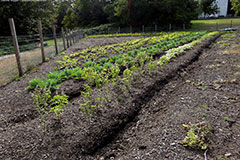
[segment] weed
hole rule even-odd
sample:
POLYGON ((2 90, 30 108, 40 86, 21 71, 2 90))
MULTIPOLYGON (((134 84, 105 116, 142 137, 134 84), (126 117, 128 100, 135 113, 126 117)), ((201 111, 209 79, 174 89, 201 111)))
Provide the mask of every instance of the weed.
POLYGON ((225 122, 226 121, 229 121, 229 117, 224 117, 225 122))
POLYGON ((189 125, 183 124, 184 129, 187 131, 187 135, 181 143, 183 145, 187 147, 195 148, 197 149, 206 150, 208 148, 207 137, 210 131, 210 128, 207 122, 199 122, 195 124, 189 123, 189 125))
POLYGON ((48 102, 52 103, 50 104, 51 108, 49 112, 53 112, 58 118, 60 121, 60 117, 66 104, 68 104, 68 96, 63 93, 63 92, 60 94, 58 94, 58 91, 55 96, 48 102))
POLYGON ((200 108, 201 108, 205 109, 209 107, 206 105, 201 105, 200 108))
POLYGON ((48 111, 48 107, 49 105, 48 103, 51 97, 51 94, 50 87, 46 87, 46 85, 44 88, 40 88, 37 86, 33 92, 31 96, 34 98, 34 102, 33 102, 36 106, 37 108, 36 109, 39 114, 40 114, 41 118, 41 124, 43 128, 44 132, 45 135, 46 132, 45 122, 46 120, 46 115, 48 111))
POLYGON ((117 97, 117 101, 120 102, 121 101, 121 97, 117 97))

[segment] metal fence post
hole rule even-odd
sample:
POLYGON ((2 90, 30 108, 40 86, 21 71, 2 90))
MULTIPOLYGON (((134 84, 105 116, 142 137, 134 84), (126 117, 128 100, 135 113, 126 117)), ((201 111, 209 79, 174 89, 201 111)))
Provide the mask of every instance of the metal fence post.
POLYGON ((17 63, 19 74, 19 76, 22 76, 23 75, 23 71, 21 65, 20 57, 20 53, 18 43, 17 37, 16 33, 15 26, 13 18, 9 18, 9 22, 12 36, 13 40, 14 49, 17 63))

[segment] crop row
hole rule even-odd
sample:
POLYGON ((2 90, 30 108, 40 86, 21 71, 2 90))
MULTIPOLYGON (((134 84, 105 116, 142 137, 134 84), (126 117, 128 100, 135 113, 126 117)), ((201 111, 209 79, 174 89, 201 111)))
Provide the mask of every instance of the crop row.
POLYGON ((60 69, 67 68, 73 68, 77 66, 77 64, 91 60, 95 61, 101 57, 107 57, 111 55, 115 55, 138 49, 144 47, 150 46, 160 42, 167 41, 171 40, 190 35, 194 34, 196 33, 184 32, 177 32, 169 34, 163 33, 162 32, 162 36, 156 37, 141 38, 139 39, 129 41, 115 44, 111 45, 107 45, 102 47, 97 47, 85 49, 82 50, 69 56, 64 56, 62 60, 57 62, 60 64, 60 69), (77 60, 76 56, 77 57, 79 58, 77 60))
POLYGON ((84 99, 84 103, 78 104, 87 115, 91 115, 94 109, 101 104, 105 103, 109 103, 114 99, 110 93, 113 88, 118 85, 122 85, 122 94, 126 94, 127 90, 131 87, 132 81, 147 72, 144 68, 147 68, 149 75, 156 69, 168 63, 170 59, 181 54, 186 50, 200 43, 206 39, 215 35, 219 32, 214 32, 206 34, 206 32, 198 32, 182 38, 175 39, 165 42, 161 42, 154 45, 127 52, 127 53, 109 57, 104 60, 102 58, 99 62, 87 61, 82 68, 78 67, 71 69, 66 69, 62 71, 56 71, 47 74, 47 79, 34 79, 30 82, 29 90, 33 90, 34 103, 38 106, 38 110, 40 114, 50 111, 55 113, 59 117, 63 111, 64 105, 68 103, 67 96, 63 93, 57 92, 52 101, 50 94, 55 90, 59 89, 61 81, 72 78, 79 80, 79 83, 84 82, 83 90, 80 92, 84 99), (96 86, 98 90, 105 93, 93 97, 91 93, 93 86, 96 86), (159 60, 154 60, 154 56, 161 51, 167 51, 165 55, 161 56, 159 60), (52 103, 50 110, 48 105, 50 101, 52 103), (192 41, 190 44, 184 44, 190 41, 192 41), (172 47, 180 46, 176 48, 172 47), (200 39, 193 40, 197 38, 200 39), (179 46, 183 44, 186 45, 179 46))
POLYGON ((155 33, 126 33, 112 34, 107 34, 93 35, 88 36, 88 38, 92 38, 107 37, 120 37, 135 36, 158 36, 162 34, 162 32, 159 32, 155 33))
POLYGON ((138 57, 143 57, 143 54, 149 57, 150 58, 158 53, 162 51, 165 51, 178 45, 181 45, 196 38, 206 33, 204 32, 198 32, 182 38, 170 40, 171 41, 163 41, 151 46, 144 48, 137 49, 130 51, 126 53, 119 54, 115 56, 105 57, 101 58, 100 60, 96 62, 89 60, 85 62, 82 68, 78 67, 77 67, 70 69, 65 69, 61 71, 56 71, 47 74, 47 78, 46 80, 42 79, 34 79, 30 82, 30 86, 27 88, 30 90, 36 88, 37 86, 52 85, 53 89, 57 89, 58 88, 56 85, 67 79, 73 78, 78 79, 84 79, 83 75, 87 74, 85 73, 87 69, 87 68, 92 67, 98 72, 102 72, 103 70, 107 70, 111 68, 112 65, 125 66, 129 65, 127 64, 137 63, 138 57))

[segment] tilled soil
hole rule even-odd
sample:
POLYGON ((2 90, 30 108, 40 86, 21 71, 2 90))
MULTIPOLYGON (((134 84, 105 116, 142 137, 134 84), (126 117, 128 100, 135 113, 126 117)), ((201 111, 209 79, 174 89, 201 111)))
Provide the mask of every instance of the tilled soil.
MULTIPOLYGON (((49 116, 47 119, 47 132, 44 136, 40 122, 40 118, 36 112, 29 93, 25 89, 29 80, 35 77, 43 77, 48 72, 54 69, 56 66, 53 61, 42 65, 39 72, 31 74, 25 78, 1 88, 0 95, 1 104, 0 125, 0 159, 103 159, 110 159, 110 157, 117 159, 200 159, 204 159, 204 152, 199 150, 187 149, 178 143, 186 136, 186 132, 181 125, 190 122, 194 123, 198 120, 203 121, 208 121, 211 126, 210 148, 207 153, 208 157, 215 158, 223 155, 227 153, 231 153, 231 158, 239 159, 239 146, 240 142, 239 137, 239 98, 240 94, 239 81, 239 76, 240 54, 225 54, 217 47, 205 48, 210 45, 210 41, 200 45, 189 51, 184 55, 176 58, 170 63, 150 76, 146 75, 142 76, 132 87, 127 95, 121 97, 121 101, 112 101, 109 105, 104 105, 98 108, 90 121, 79 108, 79 104, 83 101, 81 97, 74 97, 67 106, 60 122, 54 118, 49 116), (200 105, 208 105, 206 109, 200 108, 200 105), (224 117, 229 117, 228 121, 224 121, 224 117), (202 117, 204 112, 206 116, 202 117)), ((116 98, 120 91, 117 89, 113 91, 112 96, 116 98)))
MULTIPOLYGON (((197 121, 208 122, 211 126, 211 134, 209 138, 209 148, 206 154, 208 159, 227 159, 240 160, 240 81, 240 52, 238 47, 238 52, 234 54, 230 54, 225 50, 218 48, 220 46, 212 46, 210 50, 205 50, 198 60, 194 64, 189 66, 179 75, 175 79, 169 83, 149 101, 140 112, 135 121, 130 124, 110 145, 96 155, 97 158, 103 157, 107 158, 114 157, 119 160, 136 159, 142 160, 171 159, 179 159, 183 160, 188 159, 192 159, 196 160, 205 159, 204 151, 193 149, 183 147, 179 142, 186 136, 186 132, 181 124, 196 123, 197 121), (199 107, 202 105, 208 105, 206 109, 199 107), (223 120, 226 116, 230 120, 223 120), (224 156, 229 154, 229 158, 224 156)), ((239 43, 235 41, 231 41, 232 45, 239 43)))

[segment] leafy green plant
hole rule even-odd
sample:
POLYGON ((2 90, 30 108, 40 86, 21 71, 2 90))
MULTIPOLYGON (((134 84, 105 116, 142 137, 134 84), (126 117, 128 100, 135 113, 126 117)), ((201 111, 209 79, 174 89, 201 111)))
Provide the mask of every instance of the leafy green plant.
POLYGON ((206 105, 201 105, 200 108, 201 108, 205 109, 209 107, 206 105))
POLYGON ((208 135, 210 132, 210 128, 208 123, 206 122, 199 122, 195 124, 189 123, 188 125, 184 124, 183 125, 184 129, 187 131, 187 135, 182 142, 180 143, 186 147, 189 147, 197 149, 206 150, 208 147, 208 138, 207 140, 208 135))
POLYGON ((60 69, 64 68, 69 69, 76 67, 77 67, 78 63, 78 59, 72 59, 68 56, 64 56, 62 59, 62 61, 56 61, 59 65, 60 63, 60 68, 59 66, 60 69))
POLYGON ((46 87, 46 86, 43 88, 36 87, 32 94, 31 95, 34 99, 33 103, 36 105, 36 109, 39 114, 40 114, 41 118, 41 124, 43 128, 44 132, 45 135, 46 131, 45 123, 46 119, 46 115, 48 111, 48 107, 49 105, 48 103, 51 97, 51 94, 50 87, 46 87))
POLYGON ((225 122, 226 121, 229 121, 229 117, 224 117, 225 122))
POLYGON ((68 104, 68 96, 66 95, 62 92, 61 94, 58 94, 58 91, 55 96, 49 101, 51 108, 49 112, 53 112, 58 118, 59 120, 60 118, 60 117, 66 104, 68 104))
POLYGON ((153 70, 156 69, 156 68, 158 65, 157 61, 152 61, 154 62, 149 62, 148 65, 148 71, 149 75, 151 75, 153 70))
POLYGON ((90 99, 90 95, 91 97, 90 93, 92 90, 92 89, 89 85, 85 85, 84 87, 84 91, 81 92, 81 93, 83 96, 85 100, 85 103, 80 104, 80 108, 81 107, 83 111, 86 116, 86 117, 90 117, 90 118, 92 117, 92 113, 93 111, 97 106, 93 104, 92 103, 90 99))

